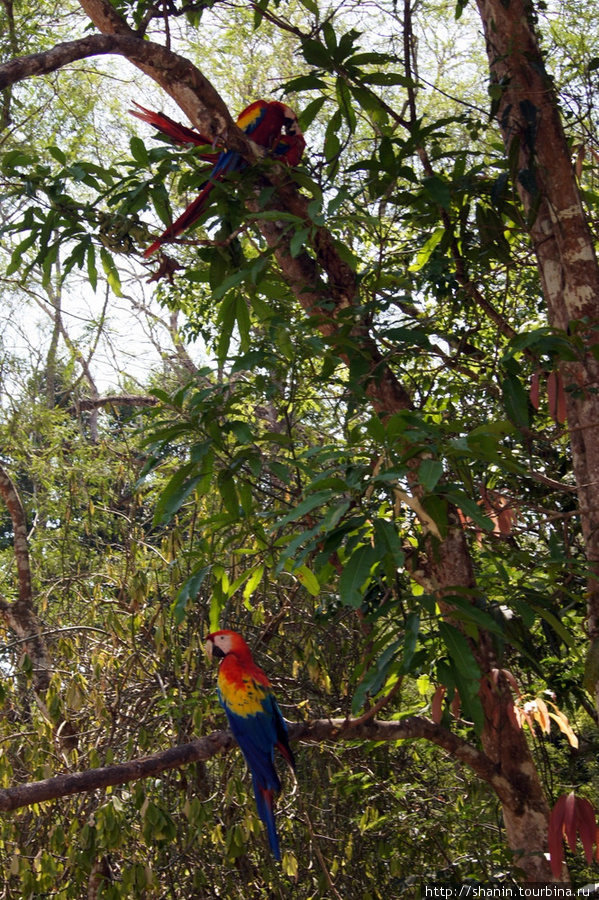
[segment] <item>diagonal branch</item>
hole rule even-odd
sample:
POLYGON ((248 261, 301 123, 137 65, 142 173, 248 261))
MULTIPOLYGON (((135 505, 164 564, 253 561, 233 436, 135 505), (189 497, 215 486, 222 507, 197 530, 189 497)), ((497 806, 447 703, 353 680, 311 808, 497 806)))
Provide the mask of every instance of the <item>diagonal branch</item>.
MULTIPOLYGON (((73 41, 61 43, 46 51, 22 57, 18 57, 0 65, 0 90, 31 77, 46 75, 74 62, 94 56, 112 54, 121 55, 150 75, 171 94, 181 95, 175 98, 201 130, 211 136, 217 136, 226 132, 234 123, 226 106, 211 83, 191 62, 159 44, 142 39, 126 28, 125 33, 95 34, 73 41), (189 103, 189 97, 193 97, 194 103, 189 103), (181 98, 188 98, 187 104, 181 98), (177 85, 177 90, 173 90, 173 85, 177 85)), ((228 145, 247 154, 249 143, 240 133, 231 135, 228 145)))
MULTIPOLYGON (((46 801, 126 783, 152 776, 199 761, 206 761, 221 752, 228 752, 237 745, 230 731, 217 731, 193 742, 175 747, 144 758, 83 772, 60 775, 53 778, 0 790, 0 811, 5 812, 46 801)), ((410 716, 398 721, 390 721, 338 719, 321 719, 288 726, 291 740, 316 743, 327 741, 360 740, 393 741, 421 738, 429 740, 469 767, 493 788, 500 799, 515 802, 515 791, 497 771, 491 760, 473 745, 424 717, 410 716)))

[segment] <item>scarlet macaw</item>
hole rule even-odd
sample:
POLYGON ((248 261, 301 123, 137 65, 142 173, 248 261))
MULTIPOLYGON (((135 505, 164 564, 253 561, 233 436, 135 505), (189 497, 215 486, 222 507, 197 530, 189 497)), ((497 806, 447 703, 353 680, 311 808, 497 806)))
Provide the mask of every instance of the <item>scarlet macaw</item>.
POLYGON ((287 728, 271 689, 270 683, 265 673, 255 664, 249 647, 240 634, 229 630, 220 630, 207 635, 205 648, 209 659, 215 657, 221 660, 218 677, 217 687, 219 700, 226 713, 230 727, 241 749, 251 773, 258 814, 266 827, 272 853, 277 861, 281 858, 274 816, 274 799, 281 789, 281 783, 274 762, 274 748, 278 749, 291 767, 295 771, 295 760, 289 744, 287 728))
MULTIPOLYGON (((298 165, 306 145, 295 114, 291 108, 280 102, 258 100, 248 106, 237 119, 237 125, 257 144, 265 148, 272 156, 293 166, 298 165)), ((236 151, 224 150, 219 153, 200 154, 201 158, 215 162, 207 183, 198 196, 179 217, 144 253, 145 258, 151 255, 165 242, 172 240, 192 225, 202 214, 206 208, 209 195, 216 181, 220 181, 227 172, 244 169, 248 162, 236 151)), ((211 141, 200 133, 178 123, 162 113, 155 113, 137 104, 138 110, 130 110, 131 114, 150 124, 180 144, 211 145, 211 141)))

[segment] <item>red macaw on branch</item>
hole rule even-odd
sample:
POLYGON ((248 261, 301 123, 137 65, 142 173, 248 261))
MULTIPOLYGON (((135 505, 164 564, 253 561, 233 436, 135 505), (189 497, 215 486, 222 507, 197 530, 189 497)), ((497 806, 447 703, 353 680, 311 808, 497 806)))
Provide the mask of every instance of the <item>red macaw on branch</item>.
MULTIPOLYGON (((291 108, 278 101, 258 100, 248 106, 238 117, 237 124, 255 143, 266 149, 271 156, 292 166, 298 165, 305 148, 305 140, 299 128, 297 117, 291 108)), ((208 199, 215 182, 221 180, 227 172, 243 170, 249 163, 237 152, 230 150, 200 154, 201 158, 216 163, 208 177, 207 183, 198 196, 179 217, 144 253, 145 258, 152 255, 162 244, 175 238, 199 219, 208 204, 208 199)), ((137 110, 130 110, 131 114, 152 125, 164 134, 181 144, 191 143, 197 146, 212 146, 212 141, 198 132, 176 122, 161 112, 156 113, 136 104, 137 110)))
POLYGON ((275 767, 274 754, 275 747, 279 750, 292 769, 295 770, 295 760, 289 744, 287 728, 271 689, 270 683, 265 673, 255 664, 249 647, 241 635, 231 630, 221 630, 208 634, 205 645, 207 657, 221 659, 217 687, 219 700, 225 711, 231 730, 241 749, 251 773, 258 814, 266 827, 272 853, 278 862, 281 857, 274 815, 274 799, 281 789, 281 782, 275 767))

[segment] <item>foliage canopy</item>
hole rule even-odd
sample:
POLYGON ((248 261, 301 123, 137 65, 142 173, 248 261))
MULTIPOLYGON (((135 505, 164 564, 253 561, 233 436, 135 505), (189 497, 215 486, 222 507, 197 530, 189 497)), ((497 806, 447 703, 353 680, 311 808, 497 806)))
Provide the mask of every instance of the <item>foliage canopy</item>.
MULTIPOLYGON (((428 717, 442 736, 450 732, 492 760, 489 711, 496 698, 527 747, 543 792, 542 815, 567 790, 596 801, 596 650, 584 630, 594 565, 580 520, 566 406, 584 400, 586 387, 563 375, 595 354, 596 323, 582 318, 556 328, 531 243, 544 196, 534 158, 538 111, 522 102, 523 130, 508 147, 495 118, 510 85, 490 77, 474 4, 426 0, 404 4, 289 2, 159 4, 88 0, 55 8, 48 2, 1 6, 4 60, 85 39, 100 15, 126 26, 197 64, 235 112, 260 96, 282 98, 297 110, 310 150, 298 168, 284 171, 267 158, 222 182, 198 228, 170 247, 167 277, 143 284, 159 263, 142 261, 143 249, 197 193, 207 174, 195 151, 152 136, 125 113, 133 99, 158 108, 166 105, 120 56, 85 58, 3 89, 1 290, 8 330, 35 303, 47 318, 47 337, 26 360, 2 344, 1 464, 24 504, 33 577, 32 602, 52 664, 42 691, 27 641, 11 624, 19 576, 15 516, 4 513, 0 535, 3 593, 0 788, 142 757, 209 733, 223 723, 201 647, 206 630, 228 626, 244 632, 271 677, 287 720, 428 717), (160 360, 140 386, 126 370, 103 386, 95 360, 110 347, 111 324, 125 305, 136 309, 160 360), (70 318, 81 295, 95 312, 78 332, 70 318)), ((277 811, 285 857, 279 869, 270 860, 237 753, 151 778, 20 809, 0 824, 3 897, 221 897, 374 898, 413 894, 420 883, 531 877, 506 819, 507 797, 425 741, 348 741, 301 745, 296 789, 289 778, 277 811)), ((595 10, 574 0, 531 7, 566 125, 587 220, 595 240, 597 147, 594 105, 599 57, 595 10)), ((590 880, 595 865, 570 855, 573 878, 590 880)))

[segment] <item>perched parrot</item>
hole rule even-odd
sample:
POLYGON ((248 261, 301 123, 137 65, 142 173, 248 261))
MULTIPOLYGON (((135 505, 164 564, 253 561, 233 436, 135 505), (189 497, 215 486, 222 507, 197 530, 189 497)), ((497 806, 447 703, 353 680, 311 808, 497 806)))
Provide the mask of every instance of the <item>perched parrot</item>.
POLYGON ((281 783, 274 764, 274 748, 278 749, 291 767, 295 771, 295 760, 289 744, 287 728, 271 689, 270 683, 265 673, 255 664, 249 647, 240 634, 229 630, 221 630, 209 634, 206 640, 206 653, 209 658, 215 657, 221 660, 218 677, 218 692, 219 700, 225 711, 231 729, 241 749, 251 773, 258 814, 267 828, 270 847, 275 858, 279 861, 281 857, 274 815, 274 800, 281 788, 281 783))
MULTIPOLYGON (((301 159, 306 144, 295 114, 291 108, 278 101, 258 100, 248 106, 237 119, 237 125, 257 144, 263 147, 275 158, 295 167, 301 159)), ((215 163, 208 177, 207 183, 198 196, 179 217, 144 253, 145 258, 151 255, 165 242, 170 241, 189 228, 202 214, 208 204, 208 198, 215 182, 221 180, 227 172, 240 171, 249 164, 238 152, 227 150, 223 151, 200 154, 201 158, 215 163)), ((174 121, 164 114, 153 112, 135 103, 137 110, 130 110, 131 114, 152 125, 164 134, 181 144, 191 143, 197 146, 212 146, 211 140, 191 129, 174 121)))

